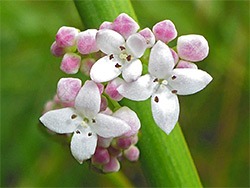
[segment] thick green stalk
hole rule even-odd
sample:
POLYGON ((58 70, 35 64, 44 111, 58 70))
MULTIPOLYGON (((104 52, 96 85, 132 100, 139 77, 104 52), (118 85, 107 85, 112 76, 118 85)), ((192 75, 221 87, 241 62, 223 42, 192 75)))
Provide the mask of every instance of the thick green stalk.
MULTIPOLYGON (((164 133, 155 123, 152 117, 150 104, 150 100, 139 102, 130 101, 126 99, 122 100, 122 105, 126 105, 135 111, 138 115, 141 121, 142 126, 141 131, 142 135, 138 144, 140 148, 141 152, 140 160, 142 164, 143 171, 148 181, 150 186, 157 187, 166 187, 170 186, 187 187, 201 187, 201 183, 184 138, 181 130, 178 124, 169 136, 164 133)), ((135 14, 129 0, 84 0, 80 1, 74 1, 81 17, 83 23, 86 28, 98 28, 103 21, 113 21, 119 14, 124 12, 128 14, 136 20, 135 14)))

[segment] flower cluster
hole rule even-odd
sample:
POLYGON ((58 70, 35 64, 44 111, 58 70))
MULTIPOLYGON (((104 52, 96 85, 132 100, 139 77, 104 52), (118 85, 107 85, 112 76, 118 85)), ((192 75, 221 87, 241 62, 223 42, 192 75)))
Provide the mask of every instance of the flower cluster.
POLYGON ((204 37, 199 35, 186 35, 178 37, 176 48, 170 48, 167 44, 177 37, 177 31, 174 24, 169 20, 165 20, 158 23, 151 30, 146 28, 139 31, 139 25, 130 17, 123 12, 112 22, 103 22, 99 29, 91 29, 81 32, 77 28, 67 27, 61 27, 56 35, 56 40, 51 47, 51 53, 58 57, 63 56, 60 69, 67 74, 75 74, 80 70, 83 74, 92 78, 83 84, 79 78, 61 78, 58 83, 56 96, 45 105, 44 115, 39 120, 52 131, 61 134, 73 133, 70 146, 72 154, 80 163, 91 158, 91 164, 105 172, 113 172, 119 170, 119 160, 126 158, 131 161, 138 161, 139 151, 135 145, 138 139, 137 135, 141 125, 136 113, 127 107, 121 107, 118 102, 124 97, 136 101, 143 101, 151 97, 152 114, 156 123, 165 133, 170 134, 178 120, 179 114, 179 104, 177 95, 186 95, 193 94, 203 89, 211 82, 212 78, 208 73, 199 69, 194 62, 200 61, 207 57, 209 49, 208 43, 204 37), (143 65, 141 59, 148 48, 150 53, 148 62, 144 62, 148 67, 147 73, 142 75, 143 65))

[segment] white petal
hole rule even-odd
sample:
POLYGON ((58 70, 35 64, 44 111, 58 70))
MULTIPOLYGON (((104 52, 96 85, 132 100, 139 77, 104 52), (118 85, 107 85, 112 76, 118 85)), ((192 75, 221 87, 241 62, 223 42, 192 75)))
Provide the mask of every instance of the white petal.
POLYGON ((204 71, 195 69, 174 69, 171 76, 168 80, 169 85, 174 89, 172 90, 176 90, 175 92, 180 95, 187 95, 195 93, 201 90, 207 86, 212 80, 212 78, 209 74, 204 71))
POLYGON ((119 54, 121 53, 121 49, 119 47, 125 44, 125 41, 122 35, 121 36, 118 32, 111 30, 108 29, 98 30, 96 37, 98 49, 99 48, 103 53, 108 54, 119 54))
POLYGON ((141 76, 142 72, 142 64, 140 60, 138 59, 136 59, 129 63, 128 64, 126 67, 125 66, 122 72, 122 75, 125 81, 127 82, 131 82, 136 80, 141 76))
POLYGON ((147 47, 146 39, 138 33, 132 35, 127 39, 126 44, 126 49, 127 53, 131 54, 133 56, 138 58, 142 57, 142 56, 144 53, 147 47))
POLYGON ((114 113, 113 116, 121 119, 125 121, 131 128, 131 130, 125 133, 123 136, 128 137, 132 136, 133 135, 137 134, 137 133, 141 126, 140 121, 136 113, 127 107, 125 106, 121 108, 114 113))
POLYGON ((79 92, 76 98, 75 103, 75 107, 79 113, 82 113, 82 115, 90 118, 94 117, 99 111, 100 109, 101 99, 99 90, 97 84, 92 81, 86 81, 85 83, 79 92))
POLYGON ((105 138, 116 137, 120 136, 125 133, 131 130, 130 126, 124 121, 118 118, 113 117, 108 115, 99 113, 96 117, 94 123, 93 120, 91 125, 90 125, 93 131, 100 136, 104 137, 105 138))
POLYGON ((151 51, 149 59, 148 69, 150 73, 158 78, 163 78, 167 76, 172 70, 174 67, 174 60, 171 52, 168 46, 164 43, 160 41, 158 41, 154 46, 151 51))
POLYGON ((90 127, 85 128, 81 127, 78 127, 73 136, 71 142, 71 150, 72 154, 75 158, 77 160, 81 163, 85 160, 89 159, 94 153, 96 149, 97 141, 97 136, 90 128, 90 127))
POLYGON ((130 83, 125 83, 118 87, 117 89, 120 94, 125 97, 132 100, 138 101, 142 101, 147 99, 152 95, 154 88, 156 84, 155 83, 149 74, 142 76, 135 81, 130 83))
POLYGON ((62 134, 66 133, 70 133, 74 132, 74 131, 78 125, 82 120, 81 118, 76 112, 73 108, 63 108, 61 109, 49 111, 46 113, 41 117, 40 116, 40 121, 48 128, 52 131, 62 134), (72 118, 72 115, 77 115, 77 117, 76 118, 72 118))
POLYGON ((119 76, 121 72, 121 70, 119 70, 123 67, 117 67, 117 65, 122 65, 122 63, 120 59, 118 58, 112 58, 111 60, 110 56, 105 56, 97 61, 92 67, 90 71, 90 78, 96 82, 104 82, 109 81, 119 76))
POLYGON ((178 100, 177 95, 171 93, 171 91, 167 88, 163 86, 165 88, 162 88, 162 84, 157 91, 158 92, 154 93, 151 99, 151 105, 153 117, 156 123, 162 130, 168 134, 171 132, 178 120, 179 114, 179 104, 178 100))

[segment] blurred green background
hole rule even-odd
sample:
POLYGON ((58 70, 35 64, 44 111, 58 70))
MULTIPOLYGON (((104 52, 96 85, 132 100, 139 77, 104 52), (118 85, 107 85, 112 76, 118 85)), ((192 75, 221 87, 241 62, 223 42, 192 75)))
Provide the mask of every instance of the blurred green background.
MULTIPOLYGON (((84 30, 73 1, 1 1, 1 124, 1 185, 16 187, 56 187, 107 186, 111 187, 126 186, 147 186, 147 182, 141 173, 140 163, 134 164, 127 162, 122 163, 122 172, 108 175, 98 174, 88 169, 88 164, 79 165, 71 155, 68 144, 47 135, 42 128, 38 126, 38 120, 45 102, 53 97, 56 91, 57 80, 66 75, 59 70, 60 58, 53 57, 50 52, 50 46, 55 39, 56 32, 62 26, 72 26, 84 30)), ((201 34, 209 41, 210 49, 210 55, 202 62, 197 65, 211 74, 215 80, 203 91, 194 95, 180 97, 181 110, 180 119, 181 126, 200 176, 203 185, 207 187, 249 187, 249 181, 249 45, 249 1, 132 1, 136 13, 141 27, 151 27, 156 23, 165 19, 169 19, 173 21, 178 31, 178 35, 191 34, 201 34)), ((176 44, 176 40, 169 45, 173 46, 176 44)))

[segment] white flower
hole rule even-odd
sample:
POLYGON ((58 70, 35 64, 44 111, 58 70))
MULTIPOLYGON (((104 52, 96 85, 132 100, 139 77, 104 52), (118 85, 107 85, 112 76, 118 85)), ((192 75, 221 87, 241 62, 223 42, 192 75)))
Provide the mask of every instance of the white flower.
POLYGON ((212 80, 212 77, 207 73, 201 70, 195 69, 184 69, 174 68, 174 60, 170 50, 168 46, 162 42, 158 41, 151 51, 148 67, 149 74, 142 76, 137 80, 131 83, 125 83, 118 87, 118 92, 125 97, 132 100, 138 101, 145 100, 152 96, 151 101, 151 105, 153 117, 157 125, 164 131, 168 134, 171 132, 178 120, 179 112, 179 104, 178 99, 176 94, 183 95, 187 95, 195 93, 205 88, 208 83, 212 80))
POLYGON ((126 82, 130 82, 135 80, 141 75, 142 71, 142 63, 138 58, 142 57, 147 47, 146 39, 138 33, 133 34, 129 36, 126 42, 122 35, 115 31, 107 29, 103 29, 98 31, 96 37, 97 47, 104 53, 108 55, 100 59, 95 63, 91 69, 90 74, 91 79, 97 82, 104 82, 112 80, 117 77, 122 73, 123 78, 126 82))
POLYGON ((92 81, 87 81, 81 89, 78 94, 75 100, 75 108, 64 108, 50 111, 44 114, 40 119, 40 120, 46 127, 55 132, 61 134, 70 133, 74 133, 71 142, 71 150, 74 157, 81 163, 85 160, 90 158, 94 153, 96 149, 97 141, 97 135, 105 138, 116 137, 121 135, 127 132, 131 129, 129 125, 122 120, 105 114, 99 113, 101 100, 100 93, 98 88, 96 84, 92 81))

